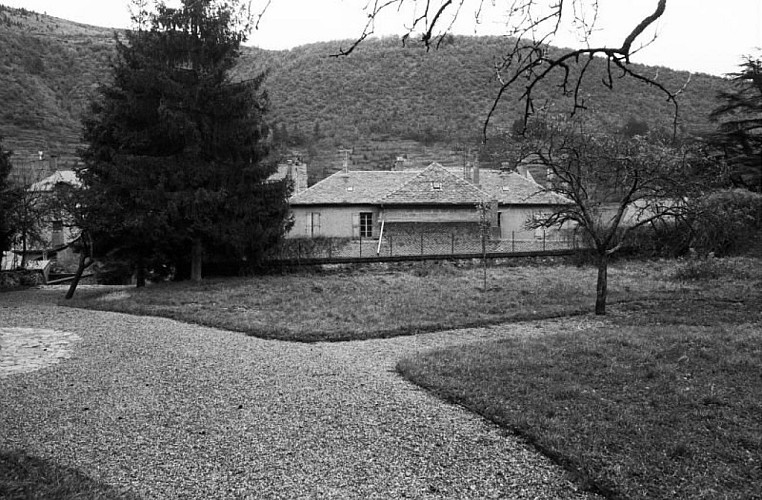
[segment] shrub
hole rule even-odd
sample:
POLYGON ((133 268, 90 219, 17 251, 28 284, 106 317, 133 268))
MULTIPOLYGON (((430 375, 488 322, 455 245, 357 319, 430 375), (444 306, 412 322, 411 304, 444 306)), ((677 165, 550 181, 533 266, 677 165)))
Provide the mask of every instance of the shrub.
POLYGON ((131 283, 133 272, 133 268, 132 264, 125 260, 115 259, 105 259, 95 264, 94 269, 97 284, 106 285, 124 285, 131 283))
POLYGON ((19 273, 12 271, 4 271, 0 273, 0 289, 7 288, 14 288, 20 286, 20 278, 19 273))
POLYGON ((697 254, 695 250, 692 250, 689 258, 681 261, 676 267, 670 278, 677 281, 699 281, 712 280, 727 277, 731 277, 741 279, 750 279, 749 271, 743 267, 748 264, 734 261, 717 258, 711 252, 707 257, 702 257, 697 254))
POLYGON ((629 254, 638 256, 672 258, 681 256, 686 254, 690 247, 692 234, 691 227, 685 222, 677 220, 659 220, 649 225, 645 225, 635 229, 629 233, 626 246, 629 254))
POLYGON ((273 251, 278 258, 316 258, 329 256, 351 240, 350 238, 327 237, 317 237, 313 238, 298 238, 284 239, 279 247, 273 251))
POLYGON ((699 210, 694 225, 694 236, 693 247, 702 255, 713 253, 718 256, 723 256, 741 253, 756 243, 755 240, 759 238, 759 232, 762 227, 762 194, 742 189, 733 189, 716 192, 710 195, 699 204, 699 210))
POLYGON ((20 287, 37 286, 43 284, 43 276, 41 272, 37 271, 22 269, 0 272, 0 289, 5 288, 13 288, 20 287))

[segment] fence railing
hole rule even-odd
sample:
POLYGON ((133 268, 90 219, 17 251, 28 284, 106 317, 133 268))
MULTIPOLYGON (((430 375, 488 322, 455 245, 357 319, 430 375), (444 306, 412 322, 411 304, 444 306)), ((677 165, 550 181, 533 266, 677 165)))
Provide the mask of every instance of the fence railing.
POLYGON ((327 261, 374 258, 381 260, 402 257, 479 257, 483 255, 490 257, 511 254, 537 253, 551 251, 576 250, 584 247, 581 238, 575 234, 551 237, 546 236, 531 238, 519 238, 514 232, 508 239, 487 238, 483 239, 478 236, 471 236, 454 233, 434 233, 385 235, 380 241, 376 238, 301 238, 287 239, 271 256, 271 260, 278 261, 327 261))

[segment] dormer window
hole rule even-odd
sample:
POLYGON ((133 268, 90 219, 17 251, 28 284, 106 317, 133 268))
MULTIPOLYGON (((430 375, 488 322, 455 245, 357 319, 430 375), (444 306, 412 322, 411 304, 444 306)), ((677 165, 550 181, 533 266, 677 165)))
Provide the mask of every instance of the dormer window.
POLYGON ((441 182, 440 182, 435 181, 431 183, 432 189, 433 190, 437 191, 441 191, 442 190, 442 186, 441 182))
POLYGON ((346 190, 351 192, 352 190, 353 192, 354 188, 353 186, 348 186, 346 189, 346 190))

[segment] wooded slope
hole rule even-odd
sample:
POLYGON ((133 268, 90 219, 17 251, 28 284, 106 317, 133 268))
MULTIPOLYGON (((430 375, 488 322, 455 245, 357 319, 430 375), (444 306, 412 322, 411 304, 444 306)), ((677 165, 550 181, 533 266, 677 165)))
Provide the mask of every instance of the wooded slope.
MULTIPOLYGON (((249 78, 265 70, 269 73, 265 84, 271 100, 270 118, 275 144, 299 150, 309 160, 312 181, 341 167, 339 148, 353 148, 352 168, 388 168, 395 157, 403 154, 420 163, 435 160, 451 165, 462 161, 461 150, 479 145, 483 123, 498 88, 493 69, 506 42, 505 38, 452 36, 439 50, 427 51, 415 44, 403 45, 397 37, 366 41, 350 57, 330 57, 348 42, 326 42, 275 52, 245 46, 234 78, 249 78)), ((114 30, 90 26, 0 5, 0 134, 5 137, 5 146, 15 150, 14 163, 23 168, 39 166, 38 151, 60 156, 60 162, 73 162, 79 144, 81 115, 99 82, 107 81, 114 42, 114 30)), ((620 128, 630 119, 646 122, 651 129, 671 129, 672 109, 662 93, 630 78, 615 79, 613 92, 601 84, 605 69, 600 64, 587 76, 583 94, 589 107, 591 127, 603 130, 620 128)), ((707 115, 715 105, 715 94, 727 83, 724 79, 702 74, 690 74, 663 68, 646 68, 647 72, 672 91, 688 84, 680 98, 680 129, 687 133, 699 133, 712 129, 707 115)), ((506 129, 520 116, 519 87, 505 96, 489 129, 490 135, 506 129)), ((561 110, 569 106, 551 84, 541 89, 536 104, 561 110)))

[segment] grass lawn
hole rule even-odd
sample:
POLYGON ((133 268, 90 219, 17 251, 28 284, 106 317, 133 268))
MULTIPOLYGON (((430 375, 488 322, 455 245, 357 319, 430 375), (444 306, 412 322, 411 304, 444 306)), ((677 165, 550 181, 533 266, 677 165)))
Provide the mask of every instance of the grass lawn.
MULTIPOLYGON (((658 498, 762 498, 762 261, 755 259, 734 259, 672 265, 663 277, 690 290, 617 305, 605 320, 589 317, 579 323, 588 327, 430 352, 400 361, 397 368, 405 377, 451 401, 457 402, 512 430, 573 472, 582 484, 611 498, 651 499, 658 498)), ((622 268, 612 274, 612 285, 621 287, 622 268)))
MULTIPOLYGON (((245 333, 265 338, 310 342, 367 339, 470 326, 493 324, 512 320, 544 318, 590 311, 594 307, 596 270, 589 266, 559 265, 499 266, 488 269, 487 290, 483 290, 482 271, 480 267, 457 267, 451 264, 416 263, 398 266, 393 270, 359 268, 352 271, 347 270, 211 280, 200 283, 170 283, 153 285, 142 289, 128 288, 104 293, 79 291, 72 302, 61 302, 67 305, 135 314, 161 316, 245 333)), ((665 279, 665 273, 674 263, 655 262, 650 264, 632 263, 615 264, 610 271, 610 300, 616 301, 679 296, 695 293, 696 287, 665 279)))

